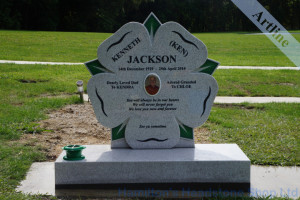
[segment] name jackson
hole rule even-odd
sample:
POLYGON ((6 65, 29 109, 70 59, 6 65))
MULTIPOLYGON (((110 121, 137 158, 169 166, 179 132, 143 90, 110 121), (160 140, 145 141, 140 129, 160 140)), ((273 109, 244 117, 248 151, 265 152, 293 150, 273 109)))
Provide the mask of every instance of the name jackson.
POLYGON ((144 55, 142 56, 129 56, 128 63, 176 63, 176 55, 144 55))

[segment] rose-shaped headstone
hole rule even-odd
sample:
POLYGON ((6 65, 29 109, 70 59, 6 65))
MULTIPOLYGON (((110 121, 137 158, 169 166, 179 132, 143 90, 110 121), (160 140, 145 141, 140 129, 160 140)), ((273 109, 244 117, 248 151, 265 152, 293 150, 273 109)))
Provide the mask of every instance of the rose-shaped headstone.
POLYGON ((98 121, 105 126, 112 128, 112 148, 130 147, 135 148, 161 148, 184 147, 194 147, 193 128, 202 125, 208 117, 218 90, 217 82, 211 75, 217 67, 218 63, 207 58, 207 47, 178 23, 168 22, 162 25, 152 12, 143 24, 133 22, 125 24, 113 35, 102 43, 98 49, 98 59, 85 63, 92 75, 87 87, 89 96, 93 106, 98 121))

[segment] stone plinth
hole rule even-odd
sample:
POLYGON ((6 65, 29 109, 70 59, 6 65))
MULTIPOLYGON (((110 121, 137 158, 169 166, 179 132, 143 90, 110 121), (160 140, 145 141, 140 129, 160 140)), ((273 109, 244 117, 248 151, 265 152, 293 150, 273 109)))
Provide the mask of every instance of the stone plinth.
POLYGON ((56 188, 74 188, 78 187, 83 188, 116 189, 144 189, 148 188, 163 189, 187 189, 208 190, 215 189, 238 190, 247 191, 250 187, 250 161, 240 148, 235 144, 196 144, 194 148, 156 149, 132 150, 134 149, 111 149, 110 145, 87 145, 83 153, 87 158, 80 161, 63 161, 64 151, 58 158, 55 163, 55 182, 56 188))

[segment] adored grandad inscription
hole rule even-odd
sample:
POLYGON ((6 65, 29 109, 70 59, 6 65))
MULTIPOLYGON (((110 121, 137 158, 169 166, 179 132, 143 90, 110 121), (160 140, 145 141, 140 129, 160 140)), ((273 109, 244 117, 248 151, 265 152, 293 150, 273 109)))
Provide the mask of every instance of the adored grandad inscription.
POLYGON ((161 24, 152 12, 143 24, 132 22, 126 24, 98 47, 98 59, 85 63, 87 67, 93 76, 89 81, 87 89, 98 121, 105 126, 112 128, 112 148, 130 147, 135 148, 161 148, 184 147, 194 147, 193 129, 203 124, 207 119, 218 90, 217 81, 211 76, 219 63, 207 58, 207 47, 178 23, 169 22, 161 24))

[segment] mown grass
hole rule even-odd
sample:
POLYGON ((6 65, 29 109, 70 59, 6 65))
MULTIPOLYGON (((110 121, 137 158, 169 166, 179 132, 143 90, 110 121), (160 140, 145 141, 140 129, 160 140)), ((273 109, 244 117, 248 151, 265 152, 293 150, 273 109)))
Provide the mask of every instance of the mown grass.
MULTIPOLYGON (((9 99, 4 97, 3 102, 9 102, 15 105, 22 103, 22 97, 32 97, 65 94, 72 94, 74 91, 76 80, 84 80, 85 86, 91 76, 84 65, 74 66, 21 65, 9 64, 0 64, 0 79, 5 86, 3 89, 7 91, 7 94, 12 93, 13 98, 9 99), (20 88, 18 93, 11 92, 16 88, 20 88), (30 85, 32 89, 27 89, 30 85)), ((216 70, 213 76, 216 78, 219 88, 218 96, 265 96, 286 97, 291 96, 300 97, 300 71, 282 70, 253 70, 229 69, 227 70, 216 70)))
POLYGON ((17 193, 13 190, 24 177, 32 162, 47 160, 42 152, 42 146, 27 146, 17 141, 22 134, 39 134, 40 128, 35 126, 34 121, 38 121, 46 118, 46 112, 50 110, 59 108, 67 104, 79 103, 79 98, 75 96, 76 90, 75 82, 82 77, 81 70, 72 67, 72 66, 60 68, 56 67, 29 65, 31 66, 1 65, 0 71, 0 126, 0 199, 44 199, 44 196, 28 196, 17 193), (54 96, 60 94, 67 94, 67 96, 59 97, 54 96))
MULTIPOLYGON (((110 33, 56 32, 30 31, 10 31, 0 30, 0 60, 17 60, 40 61, 80 62, 85 62, 96 58, 97 47, 112 34, 110 33)), ((209 54, 209 58, 217 60, 223 65, 258 66, 295 66, 265 35, 250 35, 243 33, 195 33, 194 35, 205 43, 208 49, 209 54)), ((300 42, 300 34, 292 35, 300 42)))
MULTIPOLYGON (((206 45, 208 49, 208 57, 214 59, 218 61, 223 65, 233 66, 237 65, 238 66, 295 66, 265 35, 251 35, 243 33, 202 33, 200 34, 194 34, 197 38, 203 41, 206 45)), ((300 41, 300 34, 293 34, 296 40, 300 41)))
POLYGON ((232 69, 230 70, 216 70, 213 76, 215 77, 219 85, 219 89, 218 96, 271 96, 278 97, 283 96, 287 97, 291 96, 298 97, 300 96, 300 71, 282 70, 258 70, 232 69))
MULTIPOLYGON (((0 99, 1 102, 0 107, 0 124, 2 125, 0 131, 0 137, 8 137, 7 134, 1 134, 4 129, 4 133, 11 128, 7 126, 13 126, 16 122, 18 127, 21 122, 25 124, 31 121, 38 121, 44 114, 40 111, 44 108, 49 108, 53 109, 59 107, 63 104, 62 98, 52 98, 56 95, 65 95, 66 99, 70 99, 76 92, 76 80, 83 79, 87 80, 89 76, 88 72, 83 74, 84 68, 77 66, 53 66, 31 65, 24 65, 24 66, 9 64, 2 64, 0 67, 0 81, 1 85, 0 88, 1 92, 0 99)), ((67 103, 73 102, 74 97, 72 101, 68 100, 67 103)), ((15 134, 8 134, 11 136, 15 134)))
MULTIPOLYGON (((32 122, 44 119, 46 118, 45 113, 50 110, 59 108, 67 104, 79 103, 78 97, 73 96, 66 98, 42 98, 32 99, 32 97, 28 98, 23 98, 23 104, 16 107, 8 103, 4 104, 1 104, 0 111, 0 199, 46 199, 41 196, 33 196, 23 195, 14 191, 14 189, 18 184, 20 180, 24 179, 26 173, 33 162, 45 161, 46 157, 42 152, 43 146, 28 146, 17 141, 22 134, 38 134, 32 127, 32 122)), ((14 92, 18 92, 17 88, 14 92)), ((1 87, 0 91, 3 91, 1 87)))
POLYGON ((300 116, 300 104, 271 103, 267 104, 215 104, 212 110, 208 122, 203 126, 208 128, 211 132, 210 139, 215 143, 237 143, 249 158, 252 164, 267 165, 272 165, 291 166, 295 165, 300 166, 300 158, 299 154, 300 150, 300 128, 299 124, 300 116))
POLYGON ((97 58, 97 49, 100 44, 107 38, 112 34, 108 33, 90 33, 68 32, 53 32, 31 31, 6 31, 2 30, 4 31, 0 31, 0 41, 1 45, 0 50, 0 59, 5 60, 18 60, 41 61, 49 61, 72 62, 85 62, 97 58))

